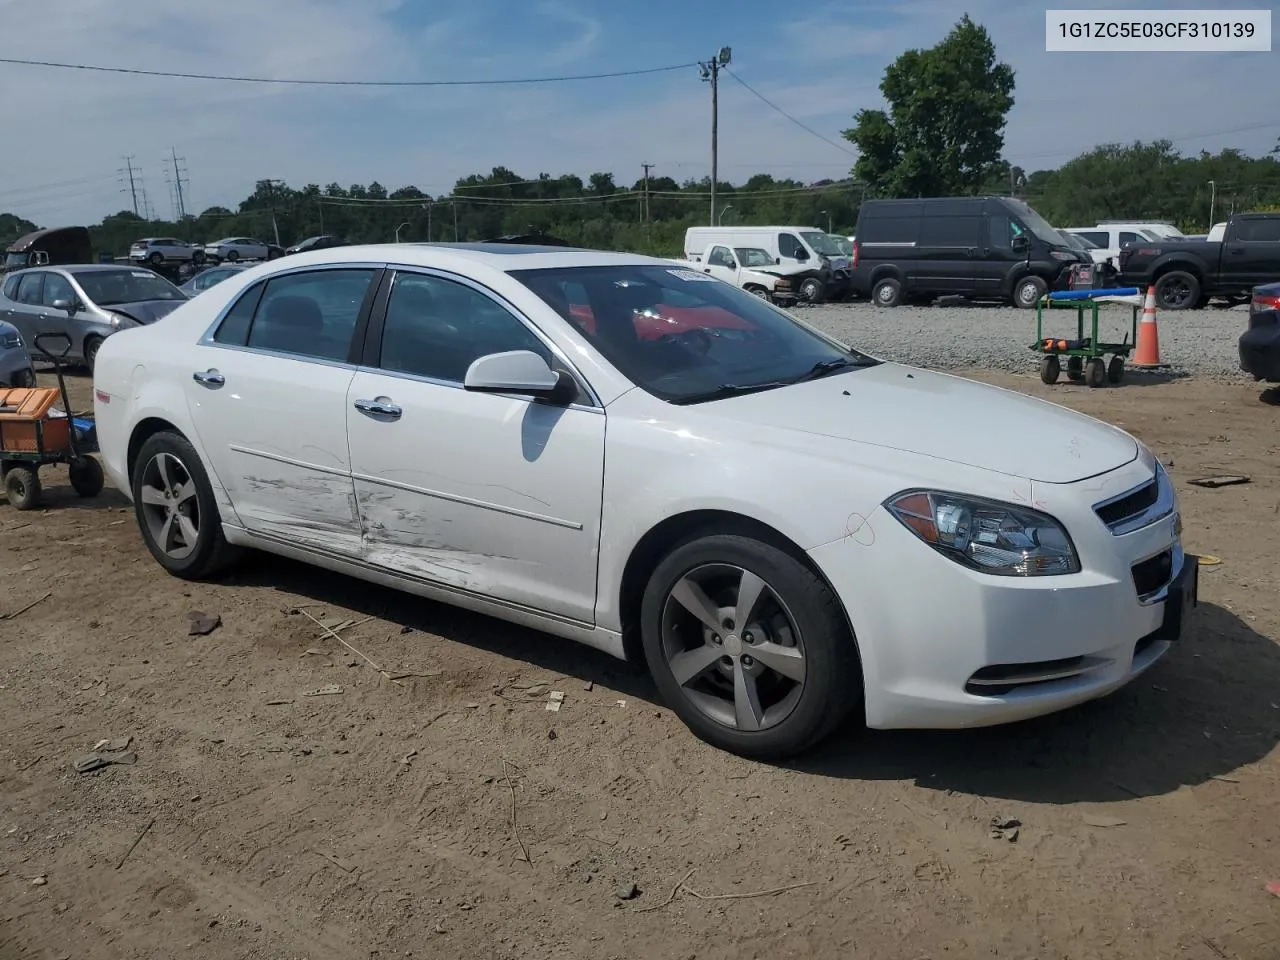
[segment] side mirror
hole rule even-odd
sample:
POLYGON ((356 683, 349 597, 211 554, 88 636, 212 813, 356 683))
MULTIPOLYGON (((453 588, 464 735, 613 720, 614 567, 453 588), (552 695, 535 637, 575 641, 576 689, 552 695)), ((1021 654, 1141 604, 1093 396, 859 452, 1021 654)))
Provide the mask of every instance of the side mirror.
POLYGON ((76 301, 64 298, 54 300, 50 306, 54 309, 63 311, 69 314, 73 314, 78 311, 79 305, 76 301))
POLYGON ((1020 235, 1013 238, 1011 242, 1011 249, 1015 252, 1023 252, 1029 249, 1030 244, 1028 238, 1024 235, 1020 235))
POLYGON ((781 263, 781 257, 775 257, 774 260, 775 265, 780 265, 781 263))
POLYGON ((36 251, 31 254, 30 261, 32 265, 39 266, 48 265, 50 261, 48 251, 36 251))
POLYGON ((517 350, 486 355, 475 360, 467 370, 464 380, 464 388, 469 391, 485 393, 522 394, 555 403, 569 403, 576 393, 576 384, 567 374, 553 370, 543 358, 532 351, 517 350))
POLYGON ((807 252, 802 249, 797 249, 794 255, 794 259, 800 262, 807 260, 808 256, 807 252))

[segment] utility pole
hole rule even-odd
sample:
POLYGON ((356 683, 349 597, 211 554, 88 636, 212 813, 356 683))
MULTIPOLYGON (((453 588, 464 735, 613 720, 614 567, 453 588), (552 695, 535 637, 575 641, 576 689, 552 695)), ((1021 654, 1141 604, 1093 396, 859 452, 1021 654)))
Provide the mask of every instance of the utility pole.
POLYGON ((646 229, 646 245, 651 248, 651 214, 649 190, 650 186, 650 170, 656 165, 648 162, 641 163, 644 173, 644 185, 642 205, 642 216, 646 229))
POLYGON ((701 79, 711 85, 712 114, 711 137, 710 226, 716 226, 716 187, 718 176, 718 77, 721 69, 728 66, 731 61, 731 48, 724 46, 718 51, 716 56, 705 62, 699 62, 701 79))
POLYGON ((126 164, 126 168, 120 172, 127 177, 128 185, 128 191, 132 200, 132 207, 136 216, 142 216, 139 207, 137 184, 135 178, 135 173, 140 173, 140 170, 136 171, 132 164, 133 156, 124 157, 126 164))
POLYGON ((276 246, 280 246, 280 238, 276 214, 275 197, 275 188, 277 184, 283 187, 284 181, 276 179, 267 179, 263 181, 267 186, 270 205, 271 218, 275 242, 276 246))
POLYGON ((186 158, 177 158, 176 149, 171 147, 170 157, 178 217, 179 221, 185 219, 186 215, 185 198, 183 188, 185 184, 189 185, 189 180, 183 175, 187 172, 179 166, 180 159, 184 163, 186 158))

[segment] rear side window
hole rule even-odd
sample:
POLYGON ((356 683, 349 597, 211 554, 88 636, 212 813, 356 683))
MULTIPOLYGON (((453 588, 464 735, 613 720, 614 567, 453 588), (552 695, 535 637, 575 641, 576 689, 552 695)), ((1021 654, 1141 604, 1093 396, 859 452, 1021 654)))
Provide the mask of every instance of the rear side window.
POLYGON ((255 312, 249 333, 248 346, 310 358, 338 361, 347 360, 360 313, 376 270, 365 268, 325 270, 285 275, 268 280, 264 294, 255 312))
POLYGON ((3 288, 3 296, 11 300, 16 300, 18 284, 21 278, 20 276, 11 276, 5 282, 3 288))
POLYGON ((1271 219, 1260 219, 1246 220, 1241 222, 1236 233, 1236 239, 1242 241, 1256 241, 1271 242, 1280 241, 1280 217, 1271 219))
POLYGON ((265 282, 261 282, 249 288, 236 302, 224 317, 213 337, 215 342, 228 345, 241 346, 247 345, 249 332, 256 309, 265 289, 265 282))
POLYGON ((864 244, 912 244, 918 242, 920 238, 921 217, 915 216, 886 216, 881 210, 873 214, 868 214, 859 221, 858 238, 864 244))
POLYGON ((1137 243, 1142 241, 1143 237, 1136 233, 1128 231, 1121 231, 1119 235, 1119 242, 1121 246, 1128 243, 1137 243))
POLYGON ((921 221, 919 242, 924 245, 946 247, 971 247, 976 245, 980 228, 980 218, 968 216, 942 216, 940 217, 926 217, 921 221))
POLYGON ((39 272, 23 275, 19 284, 16 298, 18 302, 33 305, 40 304, 44 274, 39 272))
POLYGON ((1106 248, 1110 246, 1110 235, 1105 231, 1077 231, 1077 235, 1082 237, 1100 248, 1106 248))

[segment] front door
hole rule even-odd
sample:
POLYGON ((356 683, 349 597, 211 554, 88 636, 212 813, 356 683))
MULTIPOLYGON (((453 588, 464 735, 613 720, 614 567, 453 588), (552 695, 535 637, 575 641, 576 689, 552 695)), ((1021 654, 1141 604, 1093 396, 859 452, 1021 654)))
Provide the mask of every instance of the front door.
POLYGON ((1222 245, 1221 262, 1222 277, 1225 282, 1242 286, 1252 286, 1274 282, 1279 278, 1276 273, 1277 253, 1280 249, 1280 219, 1272 218, 1242 219, 1237 223, 1233 240, 1222 245))
POLYGON ((1013 241, 1015 237, 1025 235, 1025 230, 1005 213, 992 211, 985 218, 986 235, 982 239, 980 258, 976 261, 975 296, 979 298, 998 298, 1009 293, 1006 283, 1015 264, 1026 259, 1026 254, 1013 251, 1013 241))
POLYGON ((732 284, 737 284, 738 278, 737 264, 733 253, 729 247, 721 245, 715 245, 708 254, 706 271, 716 278, 732 284))
POLYGON ((241 524, 252 532, 339 555, 356 556, 361 552, 360 520, 355 504, 346 434, 347 398, 355 368, 349 358, 361 316, 367 314, 379 268, 363 266, 304 270, 280 275, 254 285, 241 295, 210 339, 198 345, 187 388, 190 409, 198 436, 241 524))
POLYGON ((355 489, 365 532, 366 558, 374 564, 446 586, 585 623, 594 623, 599 527, 603 483, 605 414, 587 401, 562 408, 515 396, 472 393, 462 388, 465 373, 475 358, 492 353, 526 348, 559 363, 549 346, 514 312, 478 287, 425 272, 407 271, 396 274, 380 331, 374 316, 370 336, 375 345, 369 366, 356 371, 346 412, 355 489))
POLYGON ((27 346, 30 353, 36 354, 34 339, 40 331, 40 318, 44 310, 42 303, 42 288, 47 271, 30 271, 20 275, 14 293, 14 299, 6 305, 8 309, 4 318, 17 328, 27 346))

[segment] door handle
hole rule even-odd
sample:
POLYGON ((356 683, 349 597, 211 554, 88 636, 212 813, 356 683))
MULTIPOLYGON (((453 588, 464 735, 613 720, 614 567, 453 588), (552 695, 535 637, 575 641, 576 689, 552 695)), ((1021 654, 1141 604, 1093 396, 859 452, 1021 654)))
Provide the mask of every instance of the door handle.
POLYGON ((377 420, 390 421, 398 420, 402 414, 402 408, 394 404, 386 397, 379 397, 373 400, 361 399, 355 400, 353 404, 356 409, 365 415, 377 420))
POLYGON ((212 388, 218 388, 225 384, 225 377, 216 370, 211 368, 205 371, 197 371, 192 374, 193 380, 204 386, 212 388))
POLYGON ((1242 248, 1234 248, 1228 251, 1233 255, 1243 255, 1246 251, 1242 248))
POLYGON ((709 273, 711 273, 711 268, 709 267, 705 268, 704 267, 704 272, 709 273))

